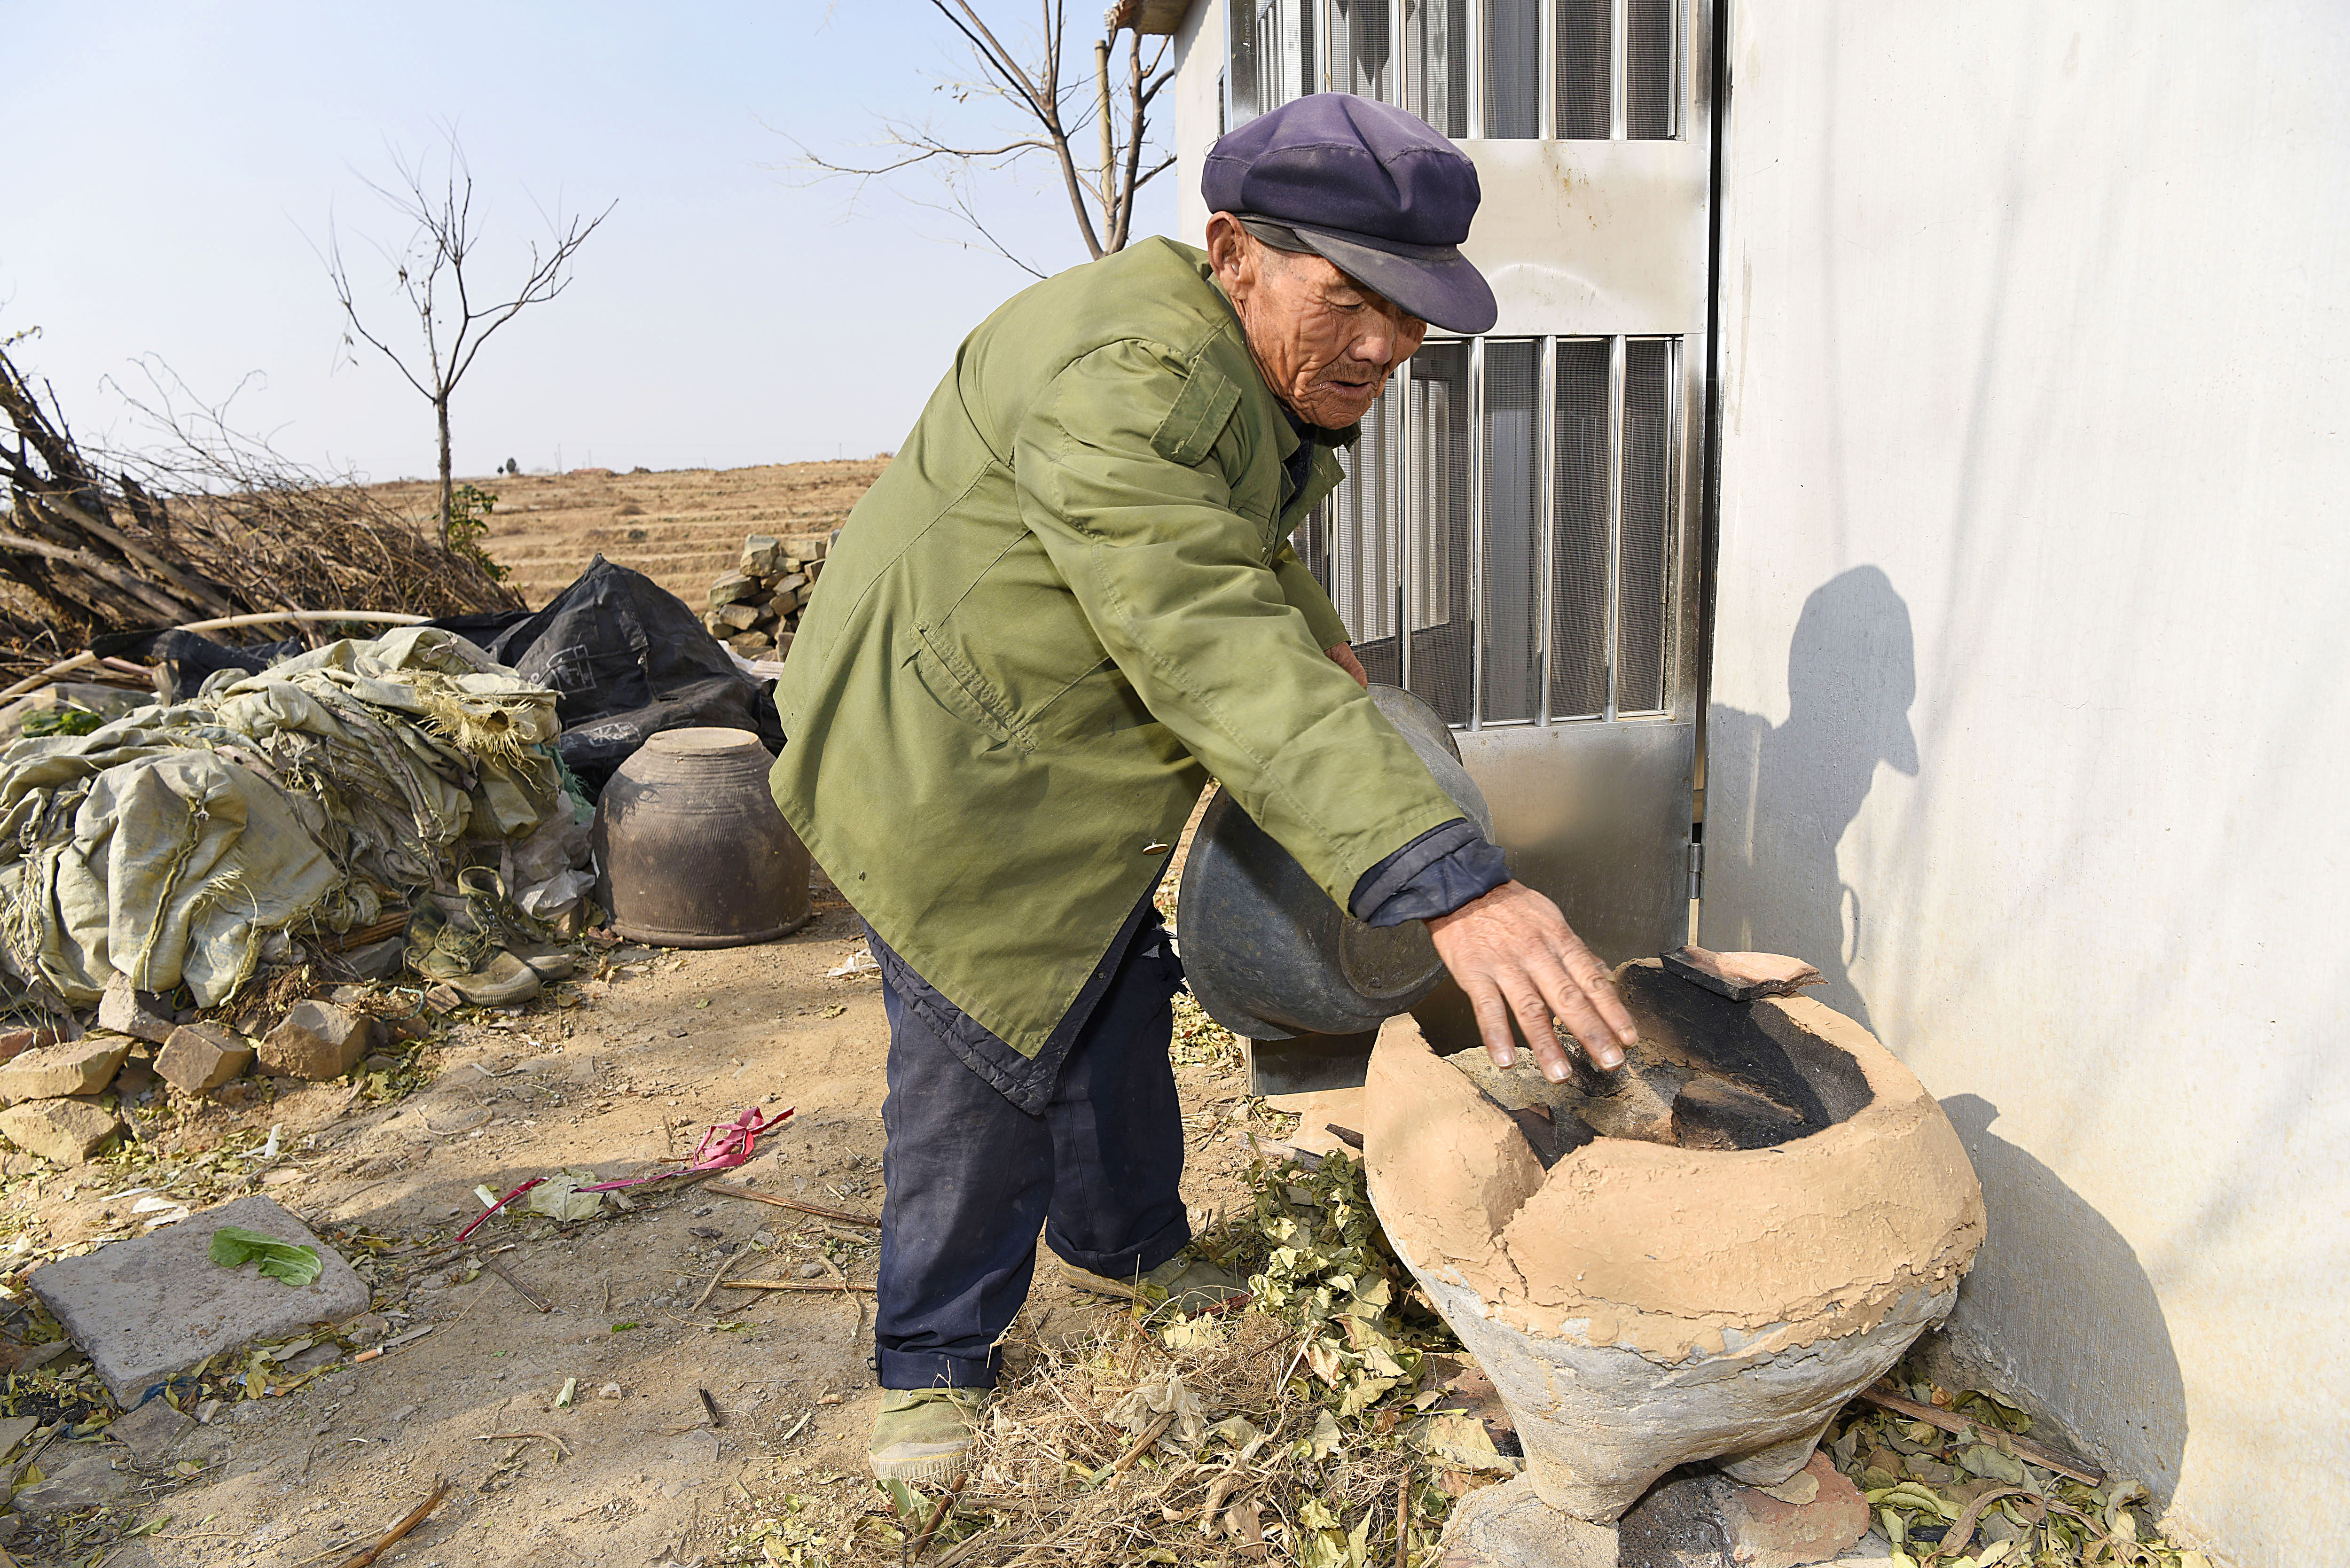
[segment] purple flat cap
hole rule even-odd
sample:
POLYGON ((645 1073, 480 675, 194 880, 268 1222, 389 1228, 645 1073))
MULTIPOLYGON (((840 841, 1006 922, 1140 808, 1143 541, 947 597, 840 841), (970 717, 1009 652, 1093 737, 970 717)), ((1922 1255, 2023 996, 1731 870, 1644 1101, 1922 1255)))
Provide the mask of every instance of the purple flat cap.
POLYGON ((1460 251, 1482 198, 1475 166, 1456 147, 1420 119, 1398 108, 1353 95, 1326 93, 1305 97, 1271 110, 1218 140, 1205 158, 1201 188, 1210 212, 1232 213, 1261 239, 1284 248, 1311 250, 1409 313, 1446 330, 1477 334, 1492 328, 1498 312, 1488 283, 1460 251))

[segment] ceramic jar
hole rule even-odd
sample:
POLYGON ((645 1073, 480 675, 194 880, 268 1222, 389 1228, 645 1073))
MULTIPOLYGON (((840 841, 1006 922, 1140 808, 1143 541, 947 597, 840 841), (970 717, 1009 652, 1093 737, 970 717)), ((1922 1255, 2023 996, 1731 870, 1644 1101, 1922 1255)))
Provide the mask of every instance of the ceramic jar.
POLYGON ((613 930, 634 940, 669 947, 712 948, 773 940, 795 929, 809 919, 811 858, 775 804, 766 783, 772 759, 754 734, 738 728, 680 728, 658 732, 621 764, 603 792, 593 826, 599 900, 610 913, 613 930))

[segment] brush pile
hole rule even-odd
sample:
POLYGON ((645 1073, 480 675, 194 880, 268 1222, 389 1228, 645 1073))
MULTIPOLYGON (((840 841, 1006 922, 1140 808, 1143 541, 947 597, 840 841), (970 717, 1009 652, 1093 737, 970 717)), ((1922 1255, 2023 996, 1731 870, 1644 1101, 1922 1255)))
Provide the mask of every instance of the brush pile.
POLYGON ((744 659, 781 659, 788 652, 801 613, 824 566, 829 543, 827 535, 777 537, 754 535, 746 539, 738 566, 715 578, 708 593, 702 624, 709 632, 744 659))
POLYGON ((107 633, 147 630, 264 611, 362 607, 394 608, 429 617, 523 607, 479 552, 446 548, 366 490, 301 468, 228 430, 216 410, 191 417, 148 410, 170 438, 161 451, 141 457, 95 457, 75 442, 53 399, 38 395, 16 365, 0 350, 0 413, 14 439, 0 439, 0 467, 10 507, 0 522, 0 582, 15 592, 0 612, 0 671, 22 675, 107 633))
POLYGON ((1252 1171, 1255 1210, 1209 1228, 1201 1245, 1252 1282, 1247 1311, 1186 1318, 1139 1299, 1128 1317, 1073 1344, 1044 1343, 1016 1328, 1006 1355, 1019 1372, 1003 1382, 980 1431, 970 1478, 949 1509, 901 1484, 880 1487, 881 1505, 841 1527, 813 1497, 785 1496, 734 1542, 729 1561, 816 1565, 896 1559, 931 1532, 915 1558, 927 1568, 962 1564, 1108 1565, 1272 1560, 1318 1568, 1368 1568, 1405 1561, 1427 1563, 1457 1498, 1513 1474, 1523 1461, 1500 1453, 1482 1421, 1436 1382, 1460 1365, 1451 1333, 1411 1293, 1370 1211, 1359 1164, 1334 1156, 1314 1168, 1259 1162, 1252 1171))

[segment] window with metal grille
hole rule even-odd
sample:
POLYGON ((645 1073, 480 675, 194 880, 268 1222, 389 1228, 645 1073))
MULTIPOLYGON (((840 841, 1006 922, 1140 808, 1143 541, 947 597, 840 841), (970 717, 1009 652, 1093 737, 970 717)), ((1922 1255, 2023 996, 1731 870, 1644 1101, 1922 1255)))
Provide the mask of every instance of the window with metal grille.
POLYGON ((1228 0, 1226 119, 1232 126, 1306 92, 1344 91, 1401 104, 1450 137, 1521 140, 1668 140, 1679 137, 1686 18, 1682 0, 1228 0))
POLYGON ((1664 337, 1524 338, 1431 340, 1411 359, 1365 421, 1346 482, 1295 536, 1300 555, 1330 593, 1373 680, 1406 686, 1461 728, 1554 723, 1663 713, 1668 708, 1679 506, 1680 340, 1664 337))

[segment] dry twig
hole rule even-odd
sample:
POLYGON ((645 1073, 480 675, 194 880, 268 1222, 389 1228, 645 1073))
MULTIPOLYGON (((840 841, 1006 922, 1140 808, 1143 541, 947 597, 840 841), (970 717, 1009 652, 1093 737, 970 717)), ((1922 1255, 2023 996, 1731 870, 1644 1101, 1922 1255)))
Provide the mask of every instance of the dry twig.
POLYGON ((1858 1397, 1864 1401, 1915 1420, 1925 1422, 1960 1438, 1982 1443, 2093 1487, 2104 1485, 2105 1475, 2088 1463, 2012 1434, 1984 1426, 1936 1407, 1920 1404, 1874 1387, 1863 1390, 1858 1397))
POLYGON ((434 1490, 424 1501, 396 1523, 376 1542, 337 1564, 337 1568, 369 1568, 384 1552, 396 1544, 426 1519, 445 1498, 452 1484, 444 1478, 440 1480, 434 1490))
POLYGON ((825 1219, 877 1229, 881 1225, 879 1219, 756 1190, 725 1182, 711 1181, 706 1186, 707 1191, 722 1196, 767 1204, 825 1219))
POLYGON ((767 1280, 754 1281, 724 1280, 718 1282, 723 1289, 760 1290, 829 1293, 876 1293, 878 1286, 843 1282, 785 1281, 767 1280))

